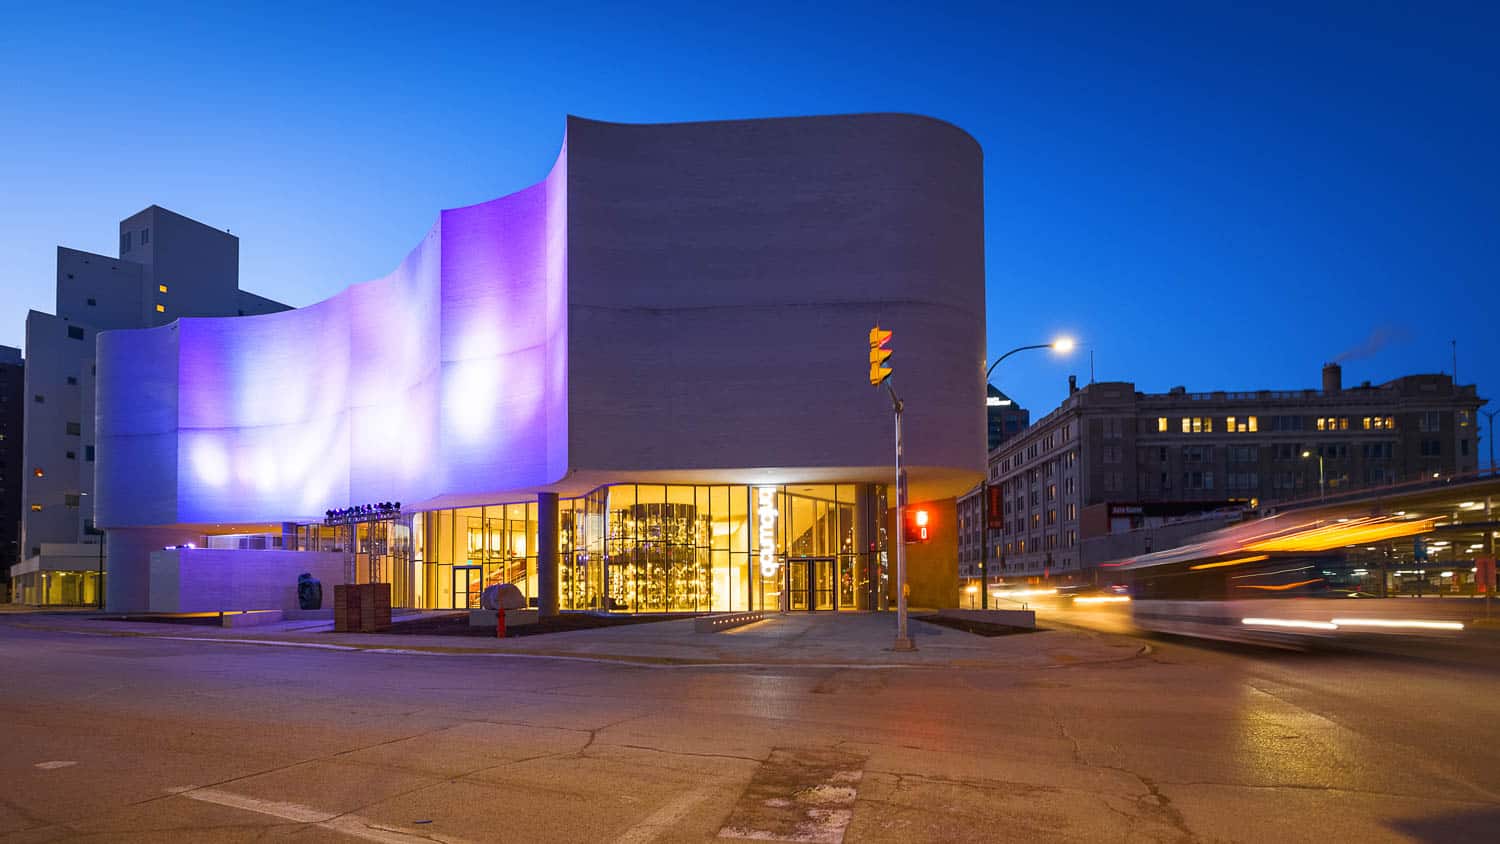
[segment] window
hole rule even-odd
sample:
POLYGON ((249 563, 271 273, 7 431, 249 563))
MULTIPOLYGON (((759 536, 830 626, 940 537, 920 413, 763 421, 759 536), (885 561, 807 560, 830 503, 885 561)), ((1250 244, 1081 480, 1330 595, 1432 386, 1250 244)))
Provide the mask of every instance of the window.
POLYGON ((1181 424, 1183 433, 1191 433, 1212 432, 1213 429, 1211 417, 1182 417, 1181 424))
POLYGON ((168 293, 168 286, 164 284, 159 284, 158 287, 159 293, 165 294, 168 293))
POLYGON ((92 463, 95 459, 95 448, 92 444, 85 447, 85 460, 92 463))
POLYGON ((155 307, 156 312, 161 313, 165 313, 165 306, 161 304, 157 304, 155 307))
POLYGON ((1073 522, 1078 520, 1078 504, 1069 504, 1063 512, 1065 513, 1068 521, 1073 522))
POLYGON ((1106 472, 1103 476, 1104 490, 1107 492, 1120 492, 1123 488, 1123 473, 1119 472, 1106 472))
POLYGON ((69 385, 78 385, 78 380, 76 376, 66 376, 66 383, 69 385))
POLYGON ((1193 490, 1213 490, 1213 473, 1210 471, 1198 472, 1200 471, 1183 472, 1184 489, 1193 490))
MULTIPOLYGON (((30 509, 34 512, 41 512, 43 508, 41 504, 34 504, 36 503, 30 505, 30 509)), ((39 554, 39 549, 33 548, 33 555, 39 554)))
POLYGON ((38 467, 33 470, 34 477, 41 478, 45 476, 44 470, 38 467))
POLYGON ((1167 417, 1158 417, 1157 422, 1157 428, 1158 432, 1167 432, 1168 428, 1168 421, 1167 417))
POLYGON ((1212 446, 1184 446, 1182 450, 1183 462, 1192 463, 1212 462, 1214 456, 1212 446))
POLYGON ((96 306, 97 302, 95 298, 91 297, 86 300, 87 306, 96 306))
POLYGON ((127 231, 120 234, 120 250, 122 254, 131 250, 131 233, 127 231))
POLYGON ((1119 418, 1107 418, 1102 420, 1103 436, 1106 439, 1119 439, 1123 437, 1123 420, 1119 418))
POLYGON ((1467 438, 1459 439, 1459 452, 1461 456, 1469 456, 1469 441, 1467 438))
POLYGON ((1105 446, 1102 451, 1102 462, 1106 464, 1118 464, 1122 462, 1122 449, 1117 446, 1105 446))
POLYGON ((1441 444, 1441 440, 1431 439, 1422 439, 1420 445, 1420 452, 1422 456, 1441 456, 1442 452, 1441 444))
POLYGON ((1349 417, 1317 417, 1315 421, 1315 426, 1317 430, 1322 431, 1348 430, 1349 417))
POLYGON ((1373 417, 1367 416, 1362 419, 1362 427, 1366 430, 1393 430, 1395 427, 1394 418, 1390 416, 1377 416, 1373 417))
POLYGON ((66 434, 72 436, 77 436, 81 434, 81 427, 79 422, 70 421, 66 423, 66 434))
POLYGON ((1385 443, 1367 443, 1362 446, 1362 450, 1363 456, 1367 459, 1389 459, 1392 457, 1393 449, 1392 443, 1387 442, 1385 443))
POLYGON ((1419 419, 1419 431, 1424 432, 1437 432, 1441 430, 1441 413, 1436 411, 1428 411, 1422 413, 1419 419))
POLYGON ((76 460, 76 453, 73 451, 65 451, 65 458, 69 460, 76 460))
POLYGON ((1046 500, 1050 502, 1056 500, 1057 496, 1057 486, 1054 484, 1048 484, 1046 491, 1046 500))
POLYGON ((147 245, 149 241, 150 232, 149 227, 141 230, 140 242, 142 246, 147 245))
POLYGON ((1235 433, 1258 432, 1258 417, 1254 416, 1238 417, 1226 417, 1226 431, 1235 433))
POLYGON ((1458 410, 1456 413, 1457 426, 1461 428, 1469 426, 1471 421, 1471 412, 1467 410, 1458 410))
POLYGON ((83 340, 85 336, 85 333, 83 328, 79 326, 68 326, 67 330, 67 334, 70 339, 83 340))
POLYGON ((64 494, 64 505, 70 508, 78 508, 80 504, 80 495, 75 493, 64 494))
POLYGON ((1244 463, 1253 463, 1258 461, 1258 447, 1254 446, 1237 446, 1228 448, 1228 459, 1231 462, 1244 463))

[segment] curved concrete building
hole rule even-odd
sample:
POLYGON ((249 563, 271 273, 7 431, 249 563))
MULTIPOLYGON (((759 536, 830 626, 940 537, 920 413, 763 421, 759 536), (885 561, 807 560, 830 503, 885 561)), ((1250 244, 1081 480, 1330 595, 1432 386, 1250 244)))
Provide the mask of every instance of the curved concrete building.
POLYGON ((542 606, 639 612, 753 608, 785 591, 813 608, 870 608, 884 596, 884 504, 893 451, 890 398, 868 384, 866 334, 875 323, 894 331, 896 386, 905 401, 905 455, 912 500, 950 499, 981 479, 985 460, 982 154, 974 139, 949 124, 923 117, 884 114, 656 125, 620 125, 570 118, 561 154, 543 182, 498 200, 446 211, 395 271, 303 309, 248 318, 184 318, 164 327, 100 334, 97 395, 99 524, 109 529, 108 601, 112 610, 266 608, 282 602, 300 570, 393 582, 398 605, 467 607, 484 584, 513 581, 542 606), (321 526, 329 510, 399 500, 401 512, 377 533, 351 537, 321 526), (762 488, 775 488, 777 575, 741 563, 761 553, 752 500, 762 488), (333 572, 333 555, 360 559, 333 572))

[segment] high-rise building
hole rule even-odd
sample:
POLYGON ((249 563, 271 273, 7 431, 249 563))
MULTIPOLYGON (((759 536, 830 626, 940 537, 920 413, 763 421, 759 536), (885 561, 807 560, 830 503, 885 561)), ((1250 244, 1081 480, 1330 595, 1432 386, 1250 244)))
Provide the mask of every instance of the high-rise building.
POLYGON ((1408 375, 1383 384, 1343 388, 1340 366, 1324 366, 1322 389, 1190 393, 1179 387, 1161 395, 1137 392, 1132 382, 1100 382, 1075 391, 1058 408, 989 455, 989 482, 1000 486, 1004 529, 989 551, 1000 575, 1091 580, 1093 565, 1085 540, 1188 516, 1265 502, 1306 498, 1354 487, 1372 487, 1477 471, 1480 435, 1475 413, 1484 402, 1473 385, 1456 385, 1450 375, 1408 375))
POLYGON ((24 371, 21 350, 0 345, 0 600, 8 596, 8 575, 10 567, 19 561, 19 540, 21 513, 23 411, 24 371))
POLYGON ((287 306, 238 289, 238 237, 154 205, 120 222, 118 258, 58 246, 55 315, 34 311, 27 314, 24 378, 20 399, 25 435, 17 472, 21 483, 20 559, 12 569, 14 599, 31 604, 91 604, 98 601, 97 578, 102 563, 93 520, 93 496, 96 453, 94 401, 95 342, 98 331, 161 326, 184 316, 236 316, 287 310, 287 306))
POLYGON ((1000 446, 1005 440, 1027 428, 1030 422, 1029 411, 1019 406, 1014 400, 992 385, 987 385, 986 407, 987 427, 987 448, 992 451, 1000 446))

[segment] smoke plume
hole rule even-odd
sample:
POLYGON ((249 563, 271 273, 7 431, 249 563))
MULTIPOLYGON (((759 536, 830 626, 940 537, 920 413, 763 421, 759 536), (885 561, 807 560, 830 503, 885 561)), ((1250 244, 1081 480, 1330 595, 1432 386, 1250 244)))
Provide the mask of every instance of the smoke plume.
POLYGON ((1366 339, 1336 356, 1332 362, 1341 364, 1348 361, 1370 358, 1388 346, 1407 341, 1410 336, 1409 331, 1402 327, 1389 325, 1375 327, 1366 339))

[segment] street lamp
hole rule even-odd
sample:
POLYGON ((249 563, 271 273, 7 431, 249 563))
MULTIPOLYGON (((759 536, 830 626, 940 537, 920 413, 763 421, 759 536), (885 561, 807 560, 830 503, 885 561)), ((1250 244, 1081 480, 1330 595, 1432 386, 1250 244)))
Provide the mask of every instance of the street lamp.
MULTIPOLYGON (((1325 478, 1324 457, 1320 452, 1317 456, 1319 471, 1319 480, 1320 500, 1325 499, 1325 478)), ((1301 454, 1302 459, 1307 459, 1314 456, 1310 450, 1304 450, 1301 454)))
POLYGON ((1015 348, 998 357, 988 368, 986 374, 986 382, 988 382, 990 375, 998 364, 1010 356, 1021 351, 1041 349, 1051 349, 1060 354, 1066 354, 1072 351, 1076 344, 1073 338, 1065 336, 1060 336, 1049 343, 1026 345, 1015 348))
POLYGON ((1489 449, 1490 463, 1490 471, 1493 475, 1496 471, 1495 454, 1495 433, 1494 422, 1495 416, 1500 409, 1489 411, 1480 411, 1488 418, 1490 435, 1489 449))
MULTIPOLYGON (((986 369, 986 384, 988 384, 991 374, 999 363, 1012 355, 1022 351, 1041 349, 1051 349, 1059 354, 1067 354, 1073 350, 1076 344, 1073 338, 1064 335, 1056 338, 1051 343, 1024 345, 1010 350, 1000 356, 986 369)), ((987 565, 988 555, 988 545, 986 541, 984 551, 981 555, 980 566, 982 586, 980 590, 982 608, 987 609, 989 596, 987 565)), ((985 506, 989 504, 986 499, 985 506)))

